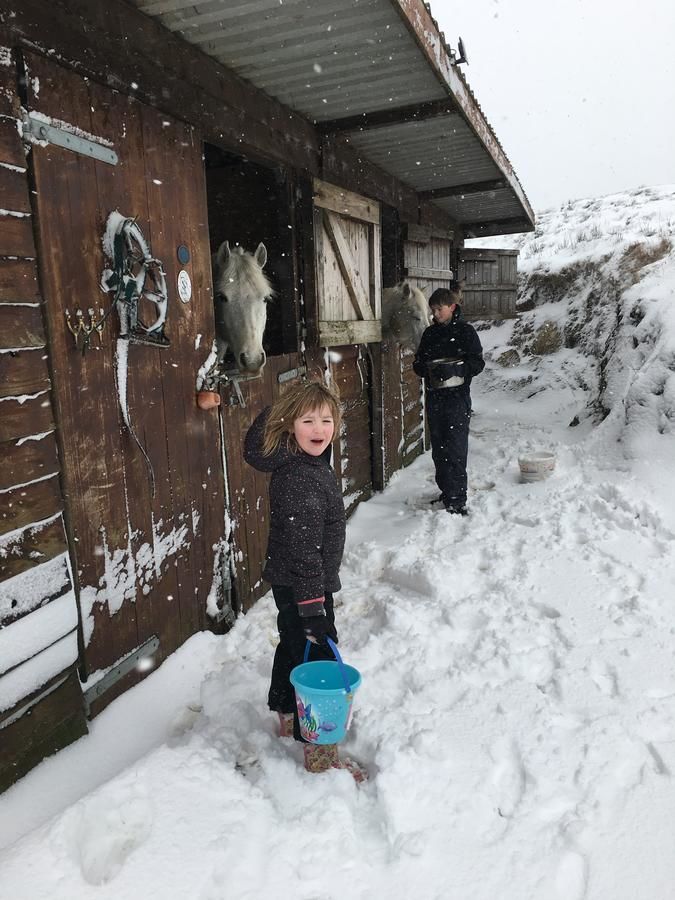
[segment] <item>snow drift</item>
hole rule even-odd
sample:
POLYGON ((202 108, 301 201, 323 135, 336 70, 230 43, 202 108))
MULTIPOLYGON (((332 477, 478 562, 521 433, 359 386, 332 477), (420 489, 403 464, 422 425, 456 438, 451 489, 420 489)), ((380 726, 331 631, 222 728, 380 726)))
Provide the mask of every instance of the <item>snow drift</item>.
POLYGON ((343 654, 364 676, 346 749, 368 767, 371 780, 359 789, 345 771, 313 776, 301 769, 299 746, 278 738, 265 702, 275 635, 274 605, 266 597, 223 638, 198 635, 154 674, 95 719, 93 734, 43 764, 3 797, 2 843, 16 842, 0 854, 1 900, 181 898, 241 900, 290 894, 303 900, 407 899, 452 900, 669 900, 675 880, 671 833, 675 812, 675 662, 671 639, 675 629, 675 491, 673 419, 675 188, 654 188, 571 204, 542 214, 537 234, 512 239, 521 247, 521 318, 480 327, 489 365, 473 385, 469 519, 453 518, 429 505, 436 492, 429 453, 395 476, 385 492, 359 507, 350 521, 337 618, 343 654), (519 483, 517 455, 538 448, 556 452, 556 470, 544 483, 519 483), (200 690, 175 691, 177 672, 205 671, 200 690), (110 758, 123 755, 130 765, 111 779, 110 758), (167 719, 151 726, 143 708, 167 719))

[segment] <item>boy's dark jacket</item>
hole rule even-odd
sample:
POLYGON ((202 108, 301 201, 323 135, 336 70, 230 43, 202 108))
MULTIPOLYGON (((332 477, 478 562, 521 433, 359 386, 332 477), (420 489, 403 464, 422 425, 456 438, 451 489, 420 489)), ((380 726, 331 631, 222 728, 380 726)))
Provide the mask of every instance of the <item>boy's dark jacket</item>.
POLYGON ((269 489, 271 519, 264 576, 270 584, 292 587, 295 602, 318 598, 326 593, 340 590, 339 569, 342 559, 346 530, 344 505, 337 477, 330 464, 331 447, 317 458, 299 450, 295 453, 283 446, 270 456, 264 456, 262 450, 268 408, 256 418, 245 437, 244 454, 245 461, 260 471, 272 473, 269 489))
POLYGON ((428 377, 428 363, 434 359, 458 357, 464 360, 465 378, 464 384, 452 389, 445 389, 469 394, 471 378, 483 371, 485 364, 482 353, 482 347, 477 333, 473 327, 462 318, 461 308, 458 304, 449 322, 442 324, 434 323, 424 331, 413 364, 414 371, 421 377, 428 377))

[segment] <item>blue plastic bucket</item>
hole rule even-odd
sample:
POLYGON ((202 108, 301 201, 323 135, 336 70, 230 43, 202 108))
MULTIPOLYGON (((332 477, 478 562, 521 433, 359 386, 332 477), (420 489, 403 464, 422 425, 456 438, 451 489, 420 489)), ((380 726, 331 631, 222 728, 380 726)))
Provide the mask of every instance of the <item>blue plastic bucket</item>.
POLYGON ((343 740, 349 725, 354 694, 361 682, 361 676, 357 669, 344 663, 334 642, 328 637, 328 643, 337 661, 324 660, 307 662, 311 642, 306 645, 304 661, 290 672, 290 680, 295 690, 301 735, 305 740, 314 744, 334 744, 343 740))

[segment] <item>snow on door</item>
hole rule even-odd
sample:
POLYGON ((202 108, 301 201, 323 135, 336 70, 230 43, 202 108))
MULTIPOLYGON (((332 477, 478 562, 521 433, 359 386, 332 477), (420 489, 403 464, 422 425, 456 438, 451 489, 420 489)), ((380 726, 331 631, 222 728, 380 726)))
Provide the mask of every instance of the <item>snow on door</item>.
MULTIPOLYGON (((159 662, 204 624, 208 596, 218 576, 217 551, 223 533, 224 497, 217 415, 199 410, 195 403, 195 379, 213 338, 210 264, 201 141, 191 127, 36 56, 27 57, 30 112, 65 131, 114 150, 118 158, 116 166, 51 143, 33 143, 31 162, 35 186, 39 267, 49 332, 49 351, 70 545, 82 625, 83 667, 89 683, 155 635, 160 641, 153 661, 159 662), (67 325, 98 318, 111 306, 111 296, 99 288, 105 262, 101 239, 110 212, 136 218, 154 257, 162 262, 168 290, 167 349, 125 342, 129 364, 126 377, 115 355, 120 322, 115 311, 106 319, 100 337, 94 333, 83 355, 67 325), (130 421, 153 467, 156 485, 153 498, 147 463, 121 417, 120 398, 126 393, 130 421), (185 303, 178 297, 177 283, 180 270, 188 273, 193 291, 185 303)), ((104 695, 103 704, 141 677, 134 670, 104 695)), ((140 310, 148 325, 153 321, 152 305, 140 310)))

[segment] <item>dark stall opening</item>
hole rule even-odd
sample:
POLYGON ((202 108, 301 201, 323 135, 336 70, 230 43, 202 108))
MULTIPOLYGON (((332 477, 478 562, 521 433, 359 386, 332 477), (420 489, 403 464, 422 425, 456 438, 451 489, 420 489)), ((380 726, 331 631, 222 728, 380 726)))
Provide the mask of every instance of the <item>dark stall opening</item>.
POLYGON ((267 249, 267 260, 264 270, 274 288, 274 297, 268 304, 263 345, 268 358, 298 351, 299 338, 294 269, 293 193, 288 174, 282 167, 264 165, 206 143, 204 151, 211 253, 215 252, 225 239, 231 246, 240 245, 253 254, 261 241, 267 249))

